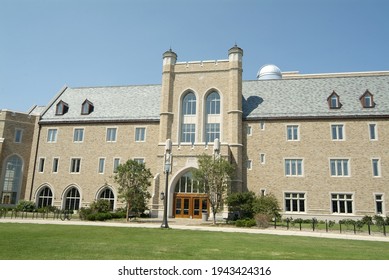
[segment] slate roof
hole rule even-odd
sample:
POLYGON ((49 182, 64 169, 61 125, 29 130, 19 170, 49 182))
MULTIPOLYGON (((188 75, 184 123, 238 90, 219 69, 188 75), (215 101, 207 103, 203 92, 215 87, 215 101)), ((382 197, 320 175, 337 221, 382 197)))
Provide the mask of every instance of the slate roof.
MULTIPOLYGON (((311 78, 307 77, 276 80, 265 80, 243 81, 243 119, 296 118, 360 117, 375 117, 389 116, 389 72, 383 75, 337 75, 311 78), (363 108, 359 99, 367 89, 373 95, 376 106, 372 108, 363 108), (339 95, 342 106, 340 109, 330 109, 327 100, 334 90, 339 95)), ((139 86, 98 87, 72 88, 66 88, 56 95, 42 115, 41 122, 73 122, 132 121, 136 122, 143 121, 159 121, 160 115, 160 103, 161 85, 141 85, 139 86), (55 116, 56 104, 61 100, 69 104, 69 111, 61 116, 55 116), (81 115, 81 105, 86 99, 93 103, 94 111, 88 115, 81 115)))
POLYGON ((245 119, 266 118, 304 118, 311 117, 315 118, 326 117, 351 117, 376 116, 389 115, 389 74, 381 76, 365 76, 343 77, 339 76, 320 78, 303 78, 275 80, 249 81, 243 82, 243 114, 245 119), (361 104, 360 98, 367 90, 372 94, 376 105, 374 108, 363 108, 361 104), (327 100, 334 90, 338 94, 342 105, 340 109, 330 109, 327 100))

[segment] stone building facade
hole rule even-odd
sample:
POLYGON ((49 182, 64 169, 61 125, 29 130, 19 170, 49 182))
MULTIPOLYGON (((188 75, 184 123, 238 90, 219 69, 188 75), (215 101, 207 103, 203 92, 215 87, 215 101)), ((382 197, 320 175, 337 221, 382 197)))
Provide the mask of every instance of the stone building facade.
POLYGON ((177 54, 170 50, 163 54, 162 69, 162 81, 160 85, 73 88, 65 87, 55 96, 42 113, 36 126, 31 160, 25 198, 36 202, 39 207, 50 205, 77 210, 100 198, 109 199, 112 209, 122 207, 113 178, 115 167, 129 159, 144 161, 154 176, 150 192, 152 196, 148 205, 152 216, 162 216, 163 206, 160 196, 166 186, 163 162, 166 139, 172 140, 173 167, 168 183, 168 215, 172 217, 201 218, 202 212, 208 208, 206 197, 193 188, 190 172, 197 167, 197 156, 218 153, 235 165, 236 171, 232 184, 233 191, 253 191, 259 195, 271 193, 278 198, 283 216, 304 217, 356 218, 366 215, 389 214, 387 197, 389 190, 388 168, 389 156, 387 139, 389 135, 389 72, 372 72, 304 75, 294 72, 281 72, 274 64, 260 68, 257 80, 242 81, 243 50, 236 45, 229 50, 227 59, 210 61, 177 62, 177 54))

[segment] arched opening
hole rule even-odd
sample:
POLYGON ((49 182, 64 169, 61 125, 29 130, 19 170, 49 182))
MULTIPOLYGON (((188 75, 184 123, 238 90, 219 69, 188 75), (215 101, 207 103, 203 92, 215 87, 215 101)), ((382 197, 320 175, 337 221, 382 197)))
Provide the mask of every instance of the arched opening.
POLYGON ((110 206, 109 210, 112 211, 114 210, 115 197, 113 192, 111 188, 108 186, 107 186, 103 188, 98 195, 98 199, 103 199, 108 201, 110 206))
POLYGON ((48 206, 52 206, 53 198, 53 194, 51 188, 48 186, 44 186, 39 190, 37 198, 37 208, 43 208, 48 206))
POLYGON ((69 188, 65 194, 64 201, 64 209, 69 210, 79 210, 80 206, 80 194, 77 188, 73 186, 74 187, 69 188))
POLYGON ((192 171, 187 171, 189 172, 184 173, 181 177, 177 182, 175 186, 173 200, 173 216, 176 218, 191 218, 198 219, 202 218, 202 212, 209 212, 208 196, 197 188, 193 181, 192 171))

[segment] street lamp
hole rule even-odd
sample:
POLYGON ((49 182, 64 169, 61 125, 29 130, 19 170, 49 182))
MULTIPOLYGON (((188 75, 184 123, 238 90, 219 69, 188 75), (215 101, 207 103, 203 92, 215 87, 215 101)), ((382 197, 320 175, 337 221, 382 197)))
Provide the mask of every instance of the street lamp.
POLYGON ((168 177, 170 172, 171 174, 172 170, 172 156, 171 151, 172 147, 172 143, 170 139, 167 139, 166 142, 165 146, 164 161, 164 173, 166 174, 165 189, 164 195, 160 197, 164 202, 164 206, 163 221, 161 225, 161 228, 169 228, 168 223, 167 215, 168 199, 168 182, 169 184, 168 177))

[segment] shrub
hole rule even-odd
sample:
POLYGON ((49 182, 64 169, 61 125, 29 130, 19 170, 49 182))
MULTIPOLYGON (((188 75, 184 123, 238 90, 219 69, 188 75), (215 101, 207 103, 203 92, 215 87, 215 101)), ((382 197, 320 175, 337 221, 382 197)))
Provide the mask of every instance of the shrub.
POLYGON ((253 219, 245 218, 247 219, 240 219, 235 222, 236 227, 252 227, 256 225, 256 221, 253 219))
POLYGON ((19 211, 25 211, 30 212, 34 211, 36 207, 34 202, 30 201, 20 200, 17 206, 16 205, 16 210, 19 211))
POLYGON ((254 217, 254 204, 257 198, 254 192, 250 191, 251 192, 236 192, 229 194, 226 201, 229 207, 229 211, 231 212, 238 213, 237 215, 239 219, 252 218, 254 217))
POLYGON ((275 196, 271 194, 267 194, 269 195, 264 195, 257 198, 253 206, 253 209, 255 213, 259 213, 269 215, 269 216, 278 218, 281 217, 279 210, 278 202, 275 196))
POLYGON ((110 203, 108 200, 104 199, 99 199, 93 202, 92 202, 90 207, 94 213, 108 213, 110 210, 110 203))

